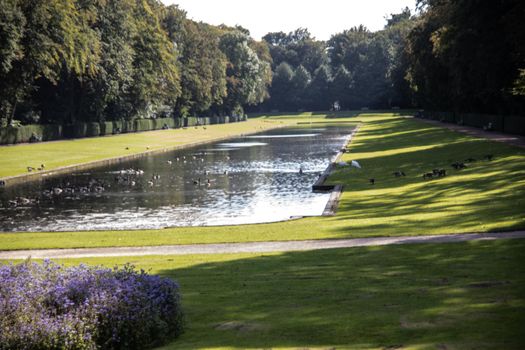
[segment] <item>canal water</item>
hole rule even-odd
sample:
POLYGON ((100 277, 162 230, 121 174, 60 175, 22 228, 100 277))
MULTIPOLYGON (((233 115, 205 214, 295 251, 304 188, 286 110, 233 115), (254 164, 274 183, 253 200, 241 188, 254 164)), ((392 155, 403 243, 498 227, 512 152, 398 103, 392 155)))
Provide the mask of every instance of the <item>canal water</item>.
POLYGON ((311 186, 344 144, 352 130, 350 126, 324 126, 318 127, 298 127, 272 130, 263 133, 166 153, 148 156, 114 165, 92 169, 21 185, 0 189, 0 231, 66 231, 144 229, 153 229, 178 226, 208 226, 271 222, 285 220, 292 217, 321 215, 330 194, 312 193, 311 186))

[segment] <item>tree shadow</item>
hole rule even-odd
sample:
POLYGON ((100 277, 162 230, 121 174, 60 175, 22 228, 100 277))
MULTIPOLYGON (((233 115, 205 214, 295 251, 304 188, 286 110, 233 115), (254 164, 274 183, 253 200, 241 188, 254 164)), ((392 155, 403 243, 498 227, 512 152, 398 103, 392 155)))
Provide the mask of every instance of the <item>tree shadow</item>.
POLYGON ((336 217, 329 219, 339 223, 329 229, 340 237, 347 237, 353 234, 376 236, 387 235, 438 233, 452 233, 480 231, 508 230, 525 227, 525 218, 522 214, 525 207, 525 152, 520 149, 435 128, 421 128, 417 121, 388 120, 388 124, 383 121, 371 121, 366 129, 359 132, 358 137, 349 147, 349 152, 344 155, 343 160, 348 161, 355 159, 361 164, 362 169, 350 167, 337 167, 327 181, 331 184, 343 184, 344 190, 336 217), (447 176, 423 180, 422 175, 436 168, 447 170, 447 176), (475 158, 474 162, 467 162, 467 168, 459 171, 450 167, 453 162, 465 162, 469 158, 475 158), (403 171, 407 176, 396 177, 392 174, 396 171, 403 171), (482 158, 487 154, 494 154, 494 160, 488 161, 482 158), (373 185, 368 181, 374 179, 373 185))
POLYGON ((524 348, 525 338, 521 326, 525 320, 525 242, 521 240, 488 242, 415 245, 299 252, 246 257, 235 260, 212 262, 213 258, 201 256, 191 267, 164 269, 159 274, 177 279, 181 283, 188 320, 187 332, 177 341, 166 348, 268 348, 279 347, 302 348, 403 348, 411 346, 425 348, 524 348))

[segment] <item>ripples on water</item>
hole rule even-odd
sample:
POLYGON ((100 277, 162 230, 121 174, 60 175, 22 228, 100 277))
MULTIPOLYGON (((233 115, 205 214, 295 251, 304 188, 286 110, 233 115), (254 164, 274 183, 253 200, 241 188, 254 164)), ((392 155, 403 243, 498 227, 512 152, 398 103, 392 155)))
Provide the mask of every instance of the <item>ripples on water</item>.
POLYGON ((330 194, 312 193, 311 186, 343 144, 352 130, 348 127, 330 127, 323 128, 287 128, 189 149, 144 157, 140 159, 62 176, 0 190, 0 231, 61 231, 127 229, 151 229, 178 226, 223 225, 280 221, 297 216, 321 215, 330 194))

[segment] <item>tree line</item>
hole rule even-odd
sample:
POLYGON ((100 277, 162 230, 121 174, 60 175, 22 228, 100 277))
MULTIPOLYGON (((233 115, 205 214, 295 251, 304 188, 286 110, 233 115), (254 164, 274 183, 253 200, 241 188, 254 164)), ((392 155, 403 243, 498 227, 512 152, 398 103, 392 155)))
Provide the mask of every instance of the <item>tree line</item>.
POLYGON ((251 38, 249 31, 241 27, 215 26, 188 19, 185 11, 174 5, 166 6, 156 0, 0 0, 0 124, 5 125, 18 121, 25 123, 53 123, 64 124, 172 116, 176 117, 238 115, 250 111, 287 111, 400 107, 488 113, 524 114, 525 109, 525 27, 521 22, 525 16, 525 4, 518 0, 417 0, 418 14, 412 14, 408 8, 389 16, 383 29, 373 33, 361 25, 335 34, 327 41, 316 40, 306 29, 300 28, 290 33, 276 32, 266 34, 260 42, 251 38))

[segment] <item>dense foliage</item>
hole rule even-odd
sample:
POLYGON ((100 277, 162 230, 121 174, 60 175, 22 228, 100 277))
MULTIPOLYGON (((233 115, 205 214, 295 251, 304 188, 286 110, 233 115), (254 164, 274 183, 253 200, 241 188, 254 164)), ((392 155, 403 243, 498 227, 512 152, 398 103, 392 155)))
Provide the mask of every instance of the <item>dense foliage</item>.
POLYGON ((418 0, 418 15, 413 15, 408 8, 389 17, 383 30, 371 32, 363 26, 354 27, 334 35, 326 42, 317 41, 303 28, 287 34, 282 32, 270 33, 263 37, 270 47, 273 60, 274 76, 270 91, 271 99, 262 106, 268 110, 281 110, 292 111, 301 109, 326 110, 330 108, 355 109, 364 108, 421 107, 426 109, 467 112, 510 114, 525 114, 525 27, 522 22, 525 17, 525 3, 518 0, 483 1, 477 0, 418 0))
POLYGON ((0 349, 142 349, 160 345, 178 336, 182 331, 183 320, 178 285, 170 279, 148 275, 142 271, 138 272, 128 265, 121 269, 110 269, 81 266, 68 268, 45 260, 41 265, 27 261, 17 265, 5 265, 0 267, 0 349))
POLYGON ((525 27, 522 22, 525 17, 525 2, 517 0, 496 0, 492 1, 470 0, 454 1, 420 0, 419 4, 424 9, 421 15, 416 21, 414 29, 409 33, 406 48, 406 55, 408 62, 407 78, 414 93, 416 103, 431 109, 493 113, 525 114, 525 100, 523 72, 525 68, 525 27))
POLYGON ((335 34, 327 42, 317 40, 303 27, 289 33, 275 32, 266 34, 261 42, 253 40, 246 29, 240 27, 214 26, 188 19, 185 12, 175 5, 165 6, 158 0, 0 0, 0 125, 13 124, 13 120, 29 123, 71 124, 81 122, 129 121, 142 118, 241 115, 246 110, 278 111, 411 107, 460 112, 524 114, 525 99, 525 3, 518 0, 417 0, 418 13, 413 15, 408 8, 389 16, 383 29, 373 33, 361 25, 335 34))
POLYGON ((216 27, 186 19, 186 14, 176 6, 166 7, 156 0, 53 0, 48 1, 24 0, 0 0, 0 120, 3 126, 13 121, 67 124, 82 122, 100 122, 143 118, 227 115, 244 114, 243 106, 259 103, 267 96, 267 86, 272 78, 269 64, 256 48, 256 44, 242 28, 216 27))

